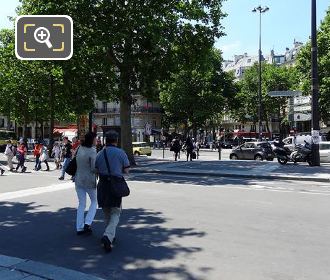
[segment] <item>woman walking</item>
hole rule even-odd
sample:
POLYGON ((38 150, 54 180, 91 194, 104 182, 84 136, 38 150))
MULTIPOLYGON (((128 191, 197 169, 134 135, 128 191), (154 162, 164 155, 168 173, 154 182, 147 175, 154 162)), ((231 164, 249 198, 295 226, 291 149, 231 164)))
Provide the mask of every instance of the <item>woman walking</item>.
POLYGON ((56 165, 56 168, 57 170, 61 168, 62 167, 61 164, 61 148, 58 142, 57 141, 54 145, 53 149, 52 150, 52 156, 54 156, 54 161, 56 165))
POLYGON ((16 171, 18 171, 21 166, 21 172, 23 173, 25 172, 27 168, 25 166, 25 157, 27 153, 27 149, 24 143, 24 141, 22 138, 19 142, 19 146, 18 146, 16 155, 18 162, 17 166, 16 167, 16 171))
POLYGON ((77 235, 90 234, 92 233, 91 225, 94 219, 96 212, 97 207, 96 184, 95 162, 96 156, 96 151, 95 147, 96 141, 96 135, 90 132, 85 135, 85 138, 81 146, 77 149, 76 154, 77 170, 75 176, 75 187, 79 203, 77 211, 76 223, 76 227, 77 235), (86 198, 87 193, 89 197, 91 202, 91 203, 87 214, 85 218, 86 198))
POLYGON ((5 154, 7 158, 7 163, 10 171, 12 172, 14 169, 13 163, 13 159, 16 154, 16 149, 14 145, 13 146, 11 140, 8 140, 7 143, 5 151, 5 154))
POLYGON ((45 163, 46 165, 46 170, 44 171, 48 171, 50 170, 48 162, 48 149, 45 143, 42 143, 40 146, 40 154, 39 163, 37 169, 37 170, 41 170, 41 163, 45 163))
POLYGON ((186 140, 185 144, 186 148, 187 160, 188 162, 190 156, 190 161, 192 161, 192 155, 194 150, 194 146, 193 142, 189 136, 188 137, 186 140))

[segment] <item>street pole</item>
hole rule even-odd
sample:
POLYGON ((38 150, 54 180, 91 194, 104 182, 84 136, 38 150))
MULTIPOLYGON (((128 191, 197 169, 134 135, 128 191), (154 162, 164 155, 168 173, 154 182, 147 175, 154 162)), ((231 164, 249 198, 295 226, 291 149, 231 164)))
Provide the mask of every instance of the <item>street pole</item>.
POLYGON ((319 92, 318 75, 317 52, 318 52, 317 47, 317 39, 316 4, 316 0, 311 0, 311 55, 312 75, 311 80, 312 78, 312 84, 311 88, 312 94, 312 166, 320 166, 319 141, 320 128, 319 123, 319 92))
POLYGON ((92 132, 93 130, 93 110, 89 112, 89 132, 92 132))
POLYGON ((262 13, 268 12, 269 8, 267 7, 262 8, 260 5, 252 10, 252 12, 259 12, 259 48, 258 63, 259 69, 258 94, 258 109, 259 129, 259 138, 258 136, 259 141, 262 141, 262 93, 262 64, 261 66, 262 60, 261 40, 261 31, 262 23, 261 19, 262 13))

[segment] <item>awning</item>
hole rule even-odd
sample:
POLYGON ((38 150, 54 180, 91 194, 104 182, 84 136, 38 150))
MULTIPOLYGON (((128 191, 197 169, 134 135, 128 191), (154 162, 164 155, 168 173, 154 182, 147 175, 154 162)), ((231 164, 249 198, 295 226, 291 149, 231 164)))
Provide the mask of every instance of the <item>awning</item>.
POLYGON ((53 131, 54 134, 62 134, 66 132, 77 133, 78 130, 77 129, 69 128, 55 128, 53 131))

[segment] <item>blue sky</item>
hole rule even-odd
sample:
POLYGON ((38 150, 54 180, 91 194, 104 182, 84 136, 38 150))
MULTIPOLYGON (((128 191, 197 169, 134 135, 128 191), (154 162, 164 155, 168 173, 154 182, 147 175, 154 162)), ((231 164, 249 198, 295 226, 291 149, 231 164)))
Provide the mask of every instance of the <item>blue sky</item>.
MULTIPOLYGON (((267 13, 263 14, 262 22, 263 26, 262 35, 262 48, 264 54, 269 54, 271 49, 275 49, 275 53, 283 53, 286 47, 292 47, 294 39, 298 41, 306 42, 310 34, 310 6, 311 0, 227 0, 224 4, 223 9, 229 15, 223 22, 227 36, 220 38, 215 45, 222 50, 225 59, 231 59, 234 54, 242 54, 246 52, 251 55, 256 55, 258 51, 258 31, 259 26, 258 15, 250 11, 260 4, 263 6, 267 6, 271 9, 267 13)), ((12 26, 6 16, 15 16, 15 7, 19 4, 19 0, 0 0, 0 28, 8 27, 12 26)), ((318 23, 324 18, 327 9, 330 5, 329 0, 317 0, 318 16, 318 23)))
MULTIPOLYGON (((302 42, 306 42, 310 35, 310 27, 311 0, 227 0, 223 6, 223 10, 229 15, 223 22, 227 36, 220 38, 215 46, 223 50, 224 59, 231 59, 234 54, 242 54, 246 52, 251 55, 257 55, 258 51, 259 25, 259 14, 251 12, 253 8, 261 5, 270 7, 269 11, 262 15, 262 48, 264 55, 269 54, 271 49, 274 49, 277 54, 283 53, 286 47, 292 47, 294 39, 302 42)), ((318 23, 325 17, 327 8, 330 6, 330 0, 317 0, 317 17, 318 23)))

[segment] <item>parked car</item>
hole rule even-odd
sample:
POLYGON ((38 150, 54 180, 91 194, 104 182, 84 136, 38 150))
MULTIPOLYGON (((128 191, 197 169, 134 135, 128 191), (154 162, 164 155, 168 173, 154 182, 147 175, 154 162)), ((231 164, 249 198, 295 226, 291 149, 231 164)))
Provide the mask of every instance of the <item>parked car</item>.
POLYGON ((319 143, 320 157, 320 161, 325 163, 326 162, 330 163, 330 141, 323 141, 319 143))
MULTIPOLYGON (((286 148, 288 148, 292 151, 294 151, 296 147, 296 145, 300 145, 298 144, 304 145, 305 143, 305 141, 311 144, 312 140, 312 139, 311 135, 299 135, 295 136, 290 136, 282 140, 286 148)), ((319 136, 319 140, 321 141, 326 140, 324 136, 319 136)))
POLYGON ((144 155, 151 156, 152 152, 152 150, 150 144, 145 142, 133 142, 133 154, 136 156, 144 155))
POLYGON ((229 142, 224 141, 226 142, 221 142, 221 148, 224 149, 232 149, 233 147, 233 143, 229 142))
POLYGON ((230 155, 230 159, 235 160, 260 160, 258 161, 266 160, 271 161, 274 159, 274 155, 271 146, 268 142, 247 142, 233 149, 230 155))

